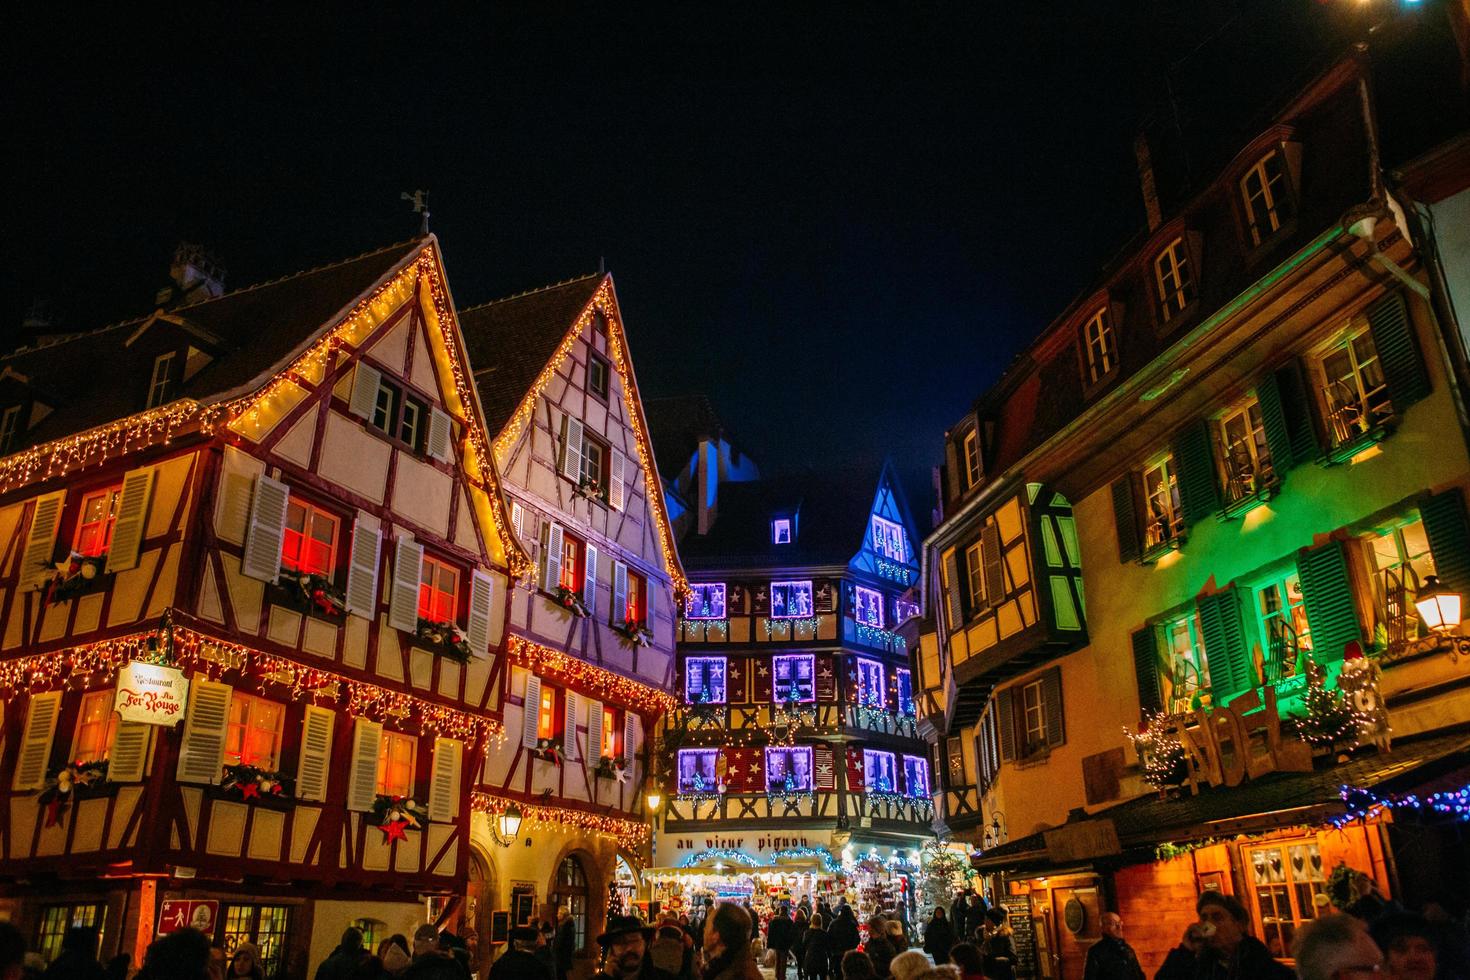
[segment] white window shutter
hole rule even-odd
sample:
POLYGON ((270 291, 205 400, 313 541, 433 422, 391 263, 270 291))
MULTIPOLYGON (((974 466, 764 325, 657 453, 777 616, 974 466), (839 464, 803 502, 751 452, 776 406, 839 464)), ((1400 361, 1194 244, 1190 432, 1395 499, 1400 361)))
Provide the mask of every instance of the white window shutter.
POLYGON ((378 769, 383 737, 383 727, 380 723, 358 716, 355 721, 352 757, 350 765, 347 809, 362 812, 371 812, 377 795, 378 769))
POLYGON ((213 785, 221 780, 232 690, 231 686, 197 676, 191 680, 189 692, 189 707, 182 734, 177 772, 177 781, 213 785))
POLYGON ((482 658, 488 656, 492 615, 493 595, 493 581, 490 575, 475 567, 471 574, 467 636, 473 656, 482 658))
POLYGON ((351 414, 370 421, 373 415, 381 382, 381 372, 359 359, 355 369, 353 384, 349 404, 351 414))
POLYGON ((585 548, 585 571, 583 593, 583 601, 590 615, 595 615, 596 609, 597 565, 599 555, 596 547, 589 543, 585 548))
POLYGON ((428 803, 428 813, 431 820, 440 821, 453 821, 458 815, 461 791, 461 775, 463 743, 457 739, 435 738, 432 767, 432 778, 428 803))
POLYGON ((621 511, 625 508, 626 492, 625 472, 626 468, 626 455, 615 448, 612 452, 612 459, 610 468, 609 504, 612 509, 621 511))
POLYGON ((589 765, 594 766, 598 763, 603 753, 603 704, 596 700, 590 700, 586 702, 587 724, 587 748, 586 759, 589 765))
POLYGON ((626 767, 631 771, 636 758, 641 726, 638 716, 633 710, 628 709, 625 714, 623 754, 626 767))
POLYGON ((575 762, 579 757, 578 752, 577 733, 578 716, 581 700, 574 692, 565 691, 565 705, 563 743, 563 749, 566 760, 575 762))
POLYGON ((437 408, 431 407, 427 437, 427 452, 432 458, 444 462, 452 462, 451 443, 451 421, 448 415, 437 408))
POLYGON ((396 629, 411 633, 418 629, 418 600, 422 577, 423 548, 411 536, 406 535, 396 538, 389 615, 389 625, 396 629))
POLYGON ((47 578, 51 572, 57 533, 66 491, 58 491, 37 498, 32 513, 32 519, 23 554, 20 580, 22 585, 34 585, 47 578))
POLYGON ((275 582, 278 578, 281 561, 284 530, 290 492, 285 484, 262 474, 257 476, 245 544, 241 570, 244 575, 267 582, 275 582))
POLYGON ((137 722, 119 721, 109 754, 107 779, 111 782, 138 782, 144 779, 148 754, 155 726, 137 722))
POLYGON ((378 581, 381 553, 381 534, 378 528, 365 524, 360 514, 352 532, 352 546, 346 586, 346 602, 349 613, 371 620, 375 618, 379 596, 378 581))
POLYGON ((303 722, 302 737, 296 786, 296 795, 298 799, 310 801, 325 801, 329 777, 335 721, 335 714, 333 710, 314 705, 306 705, 303 722))
POLYGON ((513 529, 517 538, 524 542, 524 509, 519 502, 512 502, 511 507, 511 517, 513 529))
POLYGON ((561 581, 561 570, 564 535, 562 528, 554 522, 547 522, 543 536, 542 589, 552 593, 561 581))
POLYGON ((531 750, 537 746, 539 713, 541 701, 541 679, 534 675, 528 675, 525 693, 522 732, 522 746, 531 750))
POLYGON ((150 500, 156 471, 152 466, 129 471, 124 478, 112 540, 105 567, 106 572, 124 571, 137 567, 141 546, 146 528, 150 500))
POLYGON ((562 416, 561 441, 561 452, 559 468, 561 475, 575 482, 579 482, 581 475, 581 458, 584 433, 583 421, 568 414, 562 416))
POLYGON ((616 626, 624 626, 626 621, 627 591, 627 580, 628 570, 626 565, 619 561, 614 561, 613 566, 614 571, 612 601, 612 623, 616 626))
POLYGON ((20 791, 40 788, 44 786, 62 698, 62 692, 54 691, 31 695, 15 769, 13 788, 20 791))

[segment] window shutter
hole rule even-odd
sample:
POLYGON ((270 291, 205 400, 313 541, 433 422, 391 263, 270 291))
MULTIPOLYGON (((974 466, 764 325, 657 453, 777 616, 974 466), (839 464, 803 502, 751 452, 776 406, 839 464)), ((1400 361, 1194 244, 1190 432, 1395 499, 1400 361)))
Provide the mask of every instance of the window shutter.
POLYGON ((378 597, 378 572, 380 564, 381 534, 377 528, 366 525, 359 516, 352 533, 352 546, 346 586, 347 609, 351 613, 370 620, 375 619, 378 597))
POLYGON ((1137 561, 1141 554, 1141 548, 1136 507, 1134 498, 1132 473, 1128 473, 1121 477, 1112 484, 1111 493, 1117 533, 1120 563, 1128 563, 1137 561))
POLYGON ((1294 450, 1278 373, 1267 373, 1258 381, 1255 390, 1262 417, 1262 422, 1274 473, 1278 480, 1284 478, 1286 472, 1299 461, 1294 450))
POLYGON ((383 725, 360 716, 355 719, 352 755, 350 766, 348 792, 346 805, 347 809, 360 812, 372 812, 377 794, 378 770, 383 738, 383 725))
POLYGON ((1201 419, 1188 426, 1177 435, 1171 448, 1175 464, 1178 468, 1178 483, 1184 517, 1188 524, 1193 524, 1212 515, 1220 506, 1213 454, 1213 445, 1207 420, 1201 419))
POLYGON ((956 552, 950 552, 945 557, 946 584, 945 589, 950 631, 958 630, 963 624, 964 620, 962 608, 962 601, 958 567, 958 558, 956 552))
POLYGON ((396 629, 412 633, 418 629, 418 601, 422 578, 423 547, 406 534, 396 538, 389 611, 389 625, 396 629))
POLYGON ((1419 509, 1428 538, 1435 570, 1442 585, 1463 594, 1470 590, 1470 529, 1463 494, 1460 488, 1456 487, 1441 493, 1430 495, 1421 502, 1419 509))
POLYGON ((107 780, 116 783, 143 781, 145 774, 147 757, 154 726, 138 722, 120 721, 117 728, 108 758, 107 780))
POLYGON ((42 788, 45 784, 50 756, 56 730, 62 694, 59 690, 31 695, 16 764, 13 788, 19 791, 42 788))
POLYGON ((1132 650, 1141 711, 1147 714, 1160 712, 1163 706, 1155 629, 1151 626, 1146 626, 1132 634, 1132 650))
POLYGON ((511 516, 513 529, 517 538, 523 541, 524 527, 524 509, 519 502, 512 502, 511 507, 511 516))
POLYGON ((179 782, 216 784, 221 780, 232 690, 229 685, 212 681, 196 675, 192 680, 188 694, 190 703, 182 735, 176 776, 179 782))
POLYGON ((946 479, 949 497, 952 501, 961 495, 962 488, 961 477, 959 466, 958 449, 953 439, 947 439, 946 444, 946 479))
POLYGON ((1009 687, 999 692, 996 697, 996 712, 999 731, 1001 762, 1015 761, 1016 756, 1015 745, 1016 741, 1015 722, 1013 706, 1013 690, 1009 687))
POLYGON ((623 753, 626 768, 631 772, 637 757, 638 744, 641 734, 641 721, 638 715, 632 709, 628 709, 625 714, 623 753))
POLYGON ((580 758, 578 750, 577 734, 578 718, 581 700, 577 694, 569 690, 565 694, 564 728, 563 735, 563 752, 567 761, 575 761, 580 758))
POLYGON ((1316 458, 1321 452, 1321 442, 1317 427, 1317 410, 1315 402, 1309 393, 1305 380, 1304 368, 1299 360, 1292 360, 1275 371, 1274 376, 1286 421, 1288 438, 1294 463, 1303 463, 1316 458))
POLYGON ((586 760, 589 766, 595 766, 603 755, 603 714, 604 708, 602 702, 595 700, 589 700, 586 707, 587 715, 587 745, 586 760))
POLYGON ((241 568, 244 575, 267 582, 275 582, 278 578, 281 562, 284 528, 290 492, 285 484, 263 474, 257 475, 241 568))
POLYGON ((447 463, 452 461, 451 442, 451 421, 448 415, 437 408, 431 407, 427 435, 427 452, 432 458, 447 463))
POLYGON ((625 509, 626 503, 626 456, 620 451, 613 448, 611 458, 609 488, 609 504, 612 509, 621 511, 625 509))
POLYGON ((381 382, 381 372, 359 359, 354 372, 354 378, 349 403, 350 413, 364 419, 372 419, 381 382))
POLYGON ((32 518, 23 555, 20 582, 22 586, 38 583, 48 577, 52 567, 57 533, 66 491, 58 491, 37 498, 32 511, 32 518))
POLYGON ((532 749, 537 747, 539 714, 541 699, 541 679, 534 675, 528 675, 524 699, 522 734, 522 747, 532 749))
POLYGON ((1004 562, 998 525, 992 521, 984 525, 980 538, 982 563, 984 576, 986 602, 992 606, 1000 604, 1006 595, 1004 562))
POLYGON ((561 439, 561 455, 559 465, 561 475, 575 482, 579 482, 581 475, 581 458, 584 433, 583 421, 568 414, 562 416, 561 439))
POLYGON ((331 761, 331 752, 336 714, 333 710, 310 704, 305 706, 296 788, 296 796, 301 800, 325 802, 331 761))
POLYGON ((471 572, 468 621, 466 633, 472 656, 484 658, 489 653, 493 600, 493 581, 490 575, 475 567, 471 572))
POLYGON ((460 804, 463 743, 457 739, 435 738, 432 765, 432 776, 428 804, 428 813, 431 820, 440 821, 453 821, 457 817, 460 804))
POLYGON ((1049 747, 1054 747, 1065 743, 1065 729, 1064 708, 1062 698, 1061 675, 1060 667, 1054 667, 1042 677, 1042 689, 1046 729, 1046 742, 1049 747))
POLYGON ((1214 595, 1201 597, 1196 602, 1209 672, 1213 705, 1223 706, 1231 696, 1254 687, 1256 682, 1255 670, 1250 653, 1246 646, 1242 624, 1239 591, 1232 587, 1214 595))
POLYGON ((627 589, 627 579, 628 573, 627 566, 619 561, 614 561, 613 566, 614 571, 612 605, 612 621, 614 626, 622 626, 626 623, 627 589))
POLYGON ((1313 642, 1313 657, 1321 664, 1342 659, 1345 645, 1350 641, 1362 641, 1362 634, 1352 589, 1348 564, 1343 541, 1334 541, 1314 549, 1304 549, 1298 553, 1297 564, 1307 616, 1313 642))
POLYGON ((560 526, 552 522, 546 522, 544 534, 542 576, 542 589, 548 592, 553 592, 560 582, 564 533, 560 526))
POLYGON ((152 466, 129 471, 124 478, 112 540, 105 568, 106 572, 124 571, 137 567, 141 546, 145 533, 151 495, 156 471, 152 466))
POLYGON ((596 615, 596 595, 598 551, 594 545, 588 543, 585 547, 585 571, 583 589, 583 601, 590 615, 596 615))
POLYGON ((1409 405, 1423 399, 1429 392, 1429 383, 1403 292, 1399 290, 1384 297, 1367 310, 1367 318, 1395 411, 1400 413, 1409 405))

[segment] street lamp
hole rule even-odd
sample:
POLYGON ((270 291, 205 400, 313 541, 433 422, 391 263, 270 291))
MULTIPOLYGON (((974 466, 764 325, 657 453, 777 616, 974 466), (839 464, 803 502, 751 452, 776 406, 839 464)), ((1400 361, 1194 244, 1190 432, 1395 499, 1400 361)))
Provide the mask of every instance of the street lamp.
POLYGON ((522 820, 522 812, 517 804, 511 803, 506 809, 491 819, 492 836, 498 845, 507 848, 513 845, 518 835, 522 820))
POLYGON ((1004 814, 999 811, 992 811, 992 820, 990 825, 985 829, 982 847, 987 850, 1005 842, 1007 835, 1004 823, 1004 814))
POLYGON ((1430 630, 1438 633, 1447 634, 1458 628, 1461 622, 1462 596, 1459 592, 1443 588, 1437 576, 1431 575, 1426 577, 1423 588, 1418 591, 1415 603, 1419 613, 1430 630))
POLYGON ((658 789, 654 788, 649 791, 646 795, 646 803, 651 814, 655 814, 659 811, 662 801, 662 796, 658 789))

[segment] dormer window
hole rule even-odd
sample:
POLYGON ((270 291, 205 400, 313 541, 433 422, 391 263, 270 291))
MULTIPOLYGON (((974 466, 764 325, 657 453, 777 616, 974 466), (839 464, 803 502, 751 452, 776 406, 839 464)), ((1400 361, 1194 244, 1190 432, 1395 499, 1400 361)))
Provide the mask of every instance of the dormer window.
POLYGON ((1161 322, 1166 322, 1182 314, 1193 302, 1197 294, 1194 276, 1189 260, 1184 236, 1180 236, 1167 245, 1155 259, 1154 264, 1159 311, 1161 322))
POLYGON ((1260 159, 1240 180, 1240 187, 1245 214, 1253 246, 1259 246, 1276 234, 1291 217, 1292 200, 1285 156, 1280 150, 1273 149, 1260 159))
POLYGON ((13 405, 4 409, 0 416, 0 453, 10 453, 15 447, 20 430, 20 422, 23 405, 13 405))
POLYGON ((896 561, 903 562, 908 559, 904 530, 900 524, 872 514, 871 521, 872 538, 874 550, 883 555, 896 561))
POLYGON ((605 401, 608 396, 610 371, 608 362, 596 354, 591 354, 588 361, 587 372, 587 383, 589 391, 597 397, 605 401))
POLYGON ((146 408, 154 408, 166 403, 173 397, 174 384, 177 374, 177 366, 178 358, 176 352, 169 351, 155 358, 147 396, 146 408))
POLYGON ((371 425, 417 452, 422 448, 424 425, 428 413, 423 402, 407 393, 401 388, 379 375, 371 416, 369 420, 371 425))
POLYGON ((787 518, 777 518, 772 521, 772 540, 774 544, 779 545, 790 544, 792 540, 791 525, 791 521, 787 518))
POLYGON ((1118 365, 1116 340, 1109 321, 1108 308, 1104 305, 1082 326, 1082 340, 1088 384, 1096 384, 1111 375, 1118 365))
POLYGON ((977 430, 972 428, 965 434, 963 442, 963 459, 965 475, 965 486, 967 490, 972 489, 980 483, 982 475, 980 452, 977 430))

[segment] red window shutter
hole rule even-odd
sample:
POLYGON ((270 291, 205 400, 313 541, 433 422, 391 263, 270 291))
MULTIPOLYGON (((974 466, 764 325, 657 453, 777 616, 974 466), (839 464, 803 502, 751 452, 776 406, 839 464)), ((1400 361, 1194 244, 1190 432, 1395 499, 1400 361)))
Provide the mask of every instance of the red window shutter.
POLYGON ((837 698, 835 657, 830 654, 817 654, 815 661, 815 695, 818 701, 836 702, 837 698))
POLYGON ((772 673, 774 668, 771 660, 763 658, 750 662, 754 672, 754 702, 758 704, 771 702, 772 697, 773 684, 772 673))

